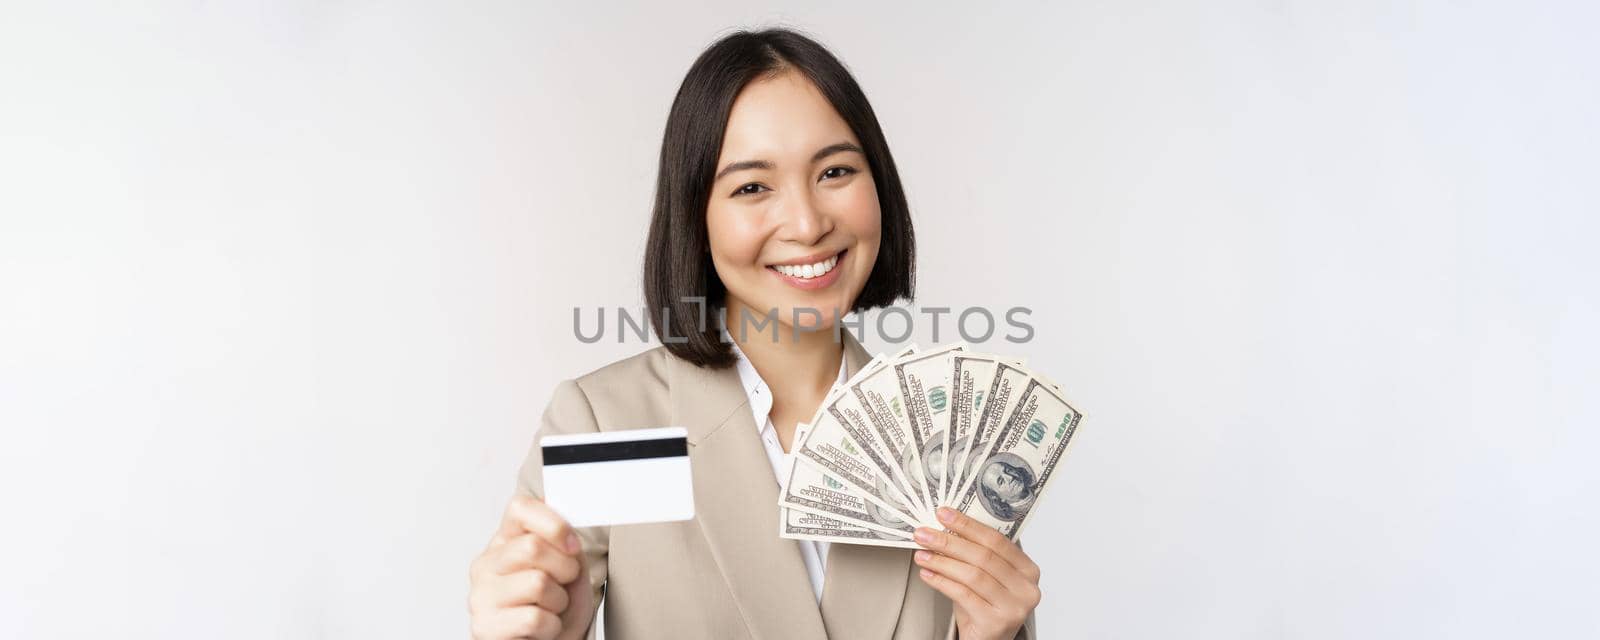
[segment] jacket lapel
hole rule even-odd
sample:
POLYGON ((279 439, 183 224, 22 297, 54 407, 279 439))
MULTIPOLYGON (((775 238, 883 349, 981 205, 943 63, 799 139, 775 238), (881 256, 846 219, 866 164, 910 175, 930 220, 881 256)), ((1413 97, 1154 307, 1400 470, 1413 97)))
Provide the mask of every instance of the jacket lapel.
POLYGON ((905 594, 911 554, 911 550, 892 548, 842 544, 834 544, 829 546, 821 611, 829 638, 889 638, 893 633, 901 612, 905 594))
POLYGON ((673 357, 671 388, 674 422, 688 429, 696 508, 696 518, 752 637, 776 640, 788 638, 826 638, 824 625, 796 542, 778 537, 778 487, 735 368, 703 369, 673 357))
MULTIPOLYGON (((673 357, 671 388, 674 423, 685 426, 689 434, 698 520, 714 558, 753 637, 768 639, 890 637, 897 623, 904 599, 911 554, 909 550, 842 544, 829 545, 823 597, 819 612, 796 541, 778 538, 778 487, 748 405, 748 400, 735 369, 703 369, 673 357)), ((842 333, 847 378, 854 375, 872 358, 848 331, 842 333)))
MULTIPOLYGON (((904 599, 910 566, 911 551, 903 549, 843 544, 829 545, 821 610, 828 636, 834 638, 886 638, 892 635, 899 619, 904 599)), ((870 361, 870 356, 864 348, 845 332, 845 354, 847 361, 847 375, 852 376, 870 361)))

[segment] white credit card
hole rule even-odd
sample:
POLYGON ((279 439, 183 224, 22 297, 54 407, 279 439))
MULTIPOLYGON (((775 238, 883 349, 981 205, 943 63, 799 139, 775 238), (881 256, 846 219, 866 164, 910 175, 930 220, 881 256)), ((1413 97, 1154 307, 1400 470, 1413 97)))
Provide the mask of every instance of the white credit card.
POLYGON ((679 427, 657 428, 541 437, 544 501, 574 527, 632 524, 687 520, 694 516, 693 489, 686 440, 686 429, 679 427))

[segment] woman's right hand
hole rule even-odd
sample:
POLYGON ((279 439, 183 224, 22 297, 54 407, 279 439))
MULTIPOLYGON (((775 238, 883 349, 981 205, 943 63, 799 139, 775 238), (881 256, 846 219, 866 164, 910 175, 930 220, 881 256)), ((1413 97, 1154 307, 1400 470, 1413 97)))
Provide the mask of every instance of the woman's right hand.
POLYGON ((583 637, 594 617, 594 602, 586 566, 582 559, 580 541, 566 521, 538 499, 519 494, 510 501, 499 529, 481 554, 471 562, 469 605, 473 638, 480 640, 534 638, 538 640, 569 640, 583 637))

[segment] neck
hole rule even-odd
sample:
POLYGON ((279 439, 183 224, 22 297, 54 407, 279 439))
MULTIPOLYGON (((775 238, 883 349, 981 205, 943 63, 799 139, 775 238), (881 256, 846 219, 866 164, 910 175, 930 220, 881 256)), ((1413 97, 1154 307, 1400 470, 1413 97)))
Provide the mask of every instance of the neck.
POLYGON ((815 407, 836 381, 843 356, 843 342, 835 339, 832 330, 799 331, 777 322, 771 322, 757 330, 753 324, 747 323, 744 331, 740 332, 739 315, 747 307, 730 299, 726 313, 726 325, 730 335, 772 391, 775 403, 792 407, 799 404, 815 407))

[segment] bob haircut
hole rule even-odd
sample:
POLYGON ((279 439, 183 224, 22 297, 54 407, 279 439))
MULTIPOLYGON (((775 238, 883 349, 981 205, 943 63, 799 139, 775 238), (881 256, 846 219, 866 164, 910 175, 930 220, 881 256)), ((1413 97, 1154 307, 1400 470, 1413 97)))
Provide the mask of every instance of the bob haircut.
POLYGON ((721 341, 722 321, 708 321, 709 310, 725 308, 726 289, 716 273, 710 254, 706 214, 716 167, 732 105, 747 83, 793 70, 808 76, 861 142, 879 198, 882 238, 874 267, 850 311, 855 312, 891 305, 900 297, 913 298, 915 242, 908 204, 889 148, 868 99, 844 65, 819 43, 790 29, 774 28, 757 31, 738 31, 716 41, 696 59, 681 84, 668 115, 661 151, 654 203, 643 267, 643 287, 651 325, 664 346, 673 354, 700 367, 723 368, 737 361, 730 345, 721 341))

